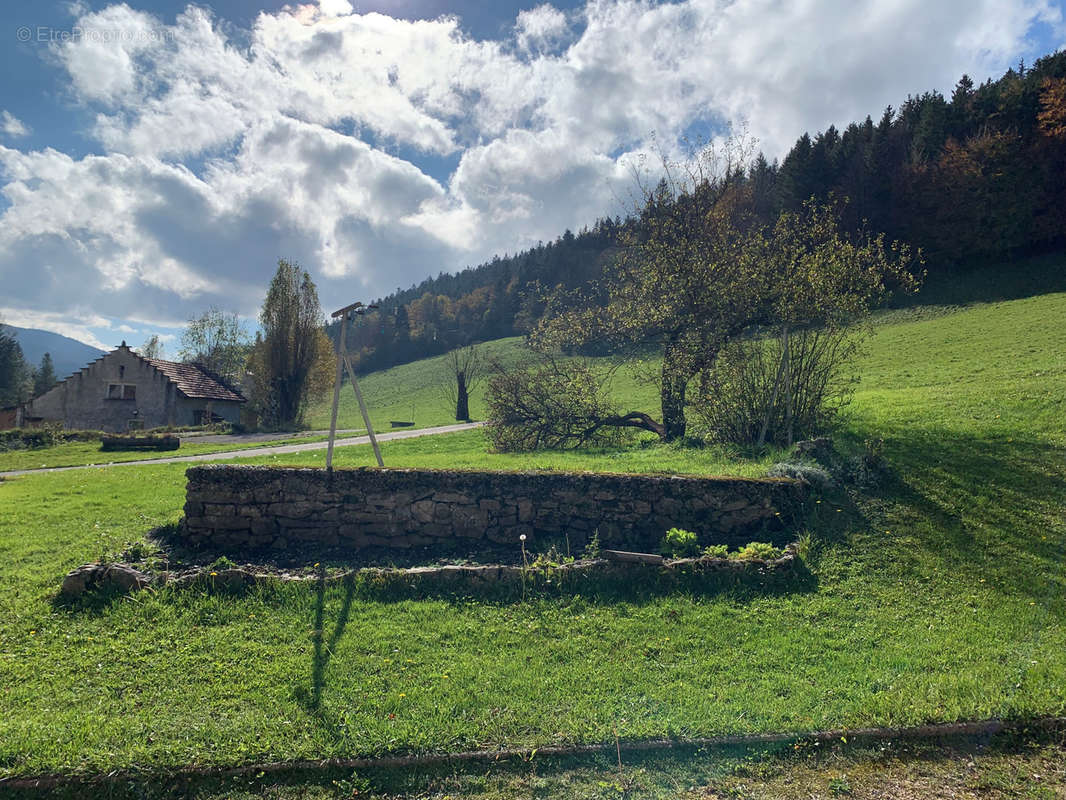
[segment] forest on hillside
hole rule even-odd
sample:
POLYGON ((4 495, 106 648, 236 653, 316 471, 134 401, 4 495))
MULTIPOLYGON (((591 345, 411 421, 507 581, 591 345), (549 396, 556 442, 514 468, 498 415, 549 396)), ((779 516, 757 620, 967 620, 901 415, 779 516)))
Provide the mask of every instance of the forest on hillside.
MULTIPOLYGON (((804 132, 781 162, 759 155, 729 180, 765 221, 800 208, 808 198, 838 201, 845 230, 884 232, 889 240, 900 240, 924 250, 928 272, 963 272, 976 266, 1066 247, 1066 51, 1009 69, 1001 78, 977 85, 964 74, 948 98, 936 91, 909 97, 898 109, 886 108, 877 121, 870 116, 841 130, 832 126, 814 136, 804 132)), ((443 274, 377 301, 381 312, 357 319, 346 338, 362 372, 371 371, 441 353, 470 343, 528 332, 544 312, 543 291, 552 288, 576 289, 598 278, 623 228, 638 222, 616 218, 599 220, 591 229, 565 233, 554 241, 453 274, 443 274)))

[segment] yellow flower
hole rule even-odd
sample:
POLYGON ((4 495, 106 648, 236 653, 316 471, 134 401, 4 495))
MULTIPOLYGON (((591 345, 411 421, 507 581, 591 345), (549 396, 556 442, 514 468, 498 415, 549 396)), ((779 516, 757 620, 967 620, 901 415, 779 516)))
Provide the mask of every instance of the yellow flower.
POLYGON ((400 694, 399 692, 399 697, 406 697, 406 693, 401 692, 400 694))
POLYGON ((213 571, 211 573, 210 571, 210 576, 217 576, 219 572, 213 571))

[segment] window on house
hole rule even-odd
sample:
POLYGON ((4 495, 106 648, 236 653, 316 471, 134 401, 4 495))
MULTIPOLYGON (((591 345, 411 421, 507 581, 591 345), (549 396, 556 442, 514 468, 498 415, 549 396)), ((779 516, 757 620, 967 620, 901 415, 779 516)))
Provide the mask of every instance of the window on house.
POLYGON ((116 384, 108 384, 107 399, 124 400, 136 400, 136 385, 132 384, 126 384, 118 383, 116 384))

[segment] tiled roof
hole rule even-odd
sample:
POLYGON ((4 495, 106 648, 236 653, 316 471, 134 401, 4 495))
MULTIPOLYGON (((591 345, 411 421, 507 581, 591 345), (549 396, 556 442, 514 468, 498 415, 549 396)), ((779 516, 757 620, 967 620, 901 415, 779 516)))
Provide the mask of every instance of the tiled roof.
POLYGON ((225 385, 220 381, 195 364, 178 363, 156 359, 144 359, 173 382, 182 393, 191 398, 245 402, 245 398, 225 385))

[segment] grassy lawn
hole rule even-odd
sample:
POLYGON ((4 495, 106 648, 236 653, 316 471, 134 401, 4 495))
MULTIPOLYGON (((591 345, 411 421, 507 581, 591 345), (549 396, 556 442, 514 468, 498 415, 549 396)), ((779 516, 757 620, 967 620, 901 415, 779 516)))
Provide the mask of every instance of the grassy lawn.
POLYGON ((0 451, 0 472, 70 466, 96 465, 234 451, 268 446, 322 441, 329 437, 317 436, 237 443, 216 442, 204 443, 194 439, 184 440, 178 450, 158 451, 101 451, 99 442, 71 442, 47 448, 0 451))
MULTIPOLYGON (((411 421, 419 428, 430 427, 455 423, 454 409, 448 407, 441 390, 441 385, 455 378, 448 373, 447 356, 438 356, 376 372, 359 379, 359 384, 368 408, 375 432, 391 430, 390 420, 411 421)), ((639 407, 656 407, 656 389, 639 381, 632 368, 624 367, 616 372, 612 385, 613 391, 639 407)), ((534 356, 524 345, 522 337, 511 337, 485 343, 479 346, 486 361, 494 361, 506 367, 514 366, 534 356)), ((338 427, 365 427, 351 386, 346 383, 342 389, 338 415, 338 427)), ((332 396, 308 410, 307 421, 312 428, 329 428, 332 396)), ((470 412, 473 420, 485 419, 486 409, 484 400, 486 383, 483 379, 470 394, 470 412)))
MULTIPOLYGON (((53 606, 52 598, 65 571, 136 541, 152 526, 178 520, 184 491, 183 465, 28 476, 0 484, 0 774, 83 771, 483 748, 642 738, 1057 714, 1066 711, 1066 433, 1063 426, 1066 397, 1066 293, 1048 295, 881 323, 861 367, 863 379, 840 436, 847 444, 881 438, 895 478, 855 506, 821 503, 812 519, 814 590, 789 594, 643 597, 612 604, 579 597, 502 605, 468 599, 370 603, 337 586, 290 585, 238 597, 160 591, 77 612, 53 606)), ((660 446, 518 458, 485 454, 479 433, 384 444, 387 465, 538 467, 758 474, 768 461, 746 461, 725 449, 683 450, 660 446)), ((343 466, 372 462, 368 447, 340 451, 343 466)), ((319 463, 302 453, 277 463, 319 463)))

